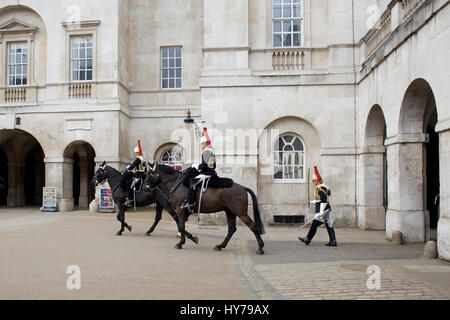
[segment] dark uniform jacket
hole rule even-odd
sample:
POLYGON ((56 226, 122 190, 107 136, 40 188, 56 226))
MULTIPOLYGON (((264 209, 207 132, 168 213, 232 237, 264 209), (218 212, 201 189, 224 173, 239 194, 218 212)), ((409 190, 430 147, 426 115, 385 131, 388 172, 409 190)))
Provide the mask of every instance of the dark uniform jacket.
POLYGON ((205 149, 202 153, 202 162, 199 166, 199 170, 201 174, 210 175, 216 175, 216 170, 215 172, 216 167, 215 156, 213 150, 209 149, 205 149))
POLYGON ((320 209, 321 203, 327 203, 327 205, 324 211, 330 209, 331 211, 331 207, 328 201, 328 197, 331 193, 329 189, 326 185, 320 184, 322 185, 317 186, 314 192, 316 199, 321 201, 316 203, 315 211, 316 213, 320 212, 320 209))

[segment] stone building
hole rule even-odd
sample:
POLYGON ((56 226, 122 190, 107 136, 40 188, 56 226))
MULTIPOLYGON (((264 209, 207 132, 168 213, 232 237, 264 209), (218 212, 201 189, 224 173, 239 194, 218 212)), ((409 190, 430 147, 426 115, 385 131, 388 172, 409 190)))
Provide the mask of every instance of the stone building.
POLYGON ((104 161, 120 170, 132 161, 132 150, 141 139, 145 159, 186 167, 198 161, 198 144, 183 122, 189 108, 194 119, 204 121, 216 150, 219 175, 228 177, 255 190, 265 224, 310 216, 305 206, 313 191, 309 181, 315 164, 332 192, 331 202, 337 226, 357 227, 369 230, 385 230, 389 239, 395 230, 402 231, 405 242, 420 242, 437 238, 440 258, 450 259, 450 97, 449 93, 450 67, 447 57, 450 50, 450 1, 434 0, 100 0, 90 2, 83 0, 3 0, 0 6, 0 176, 8 183, 0 192, 0 205, 17 206, 41 204, 42 186, 57 186, 60 211, 87 206, 96 196, 90 181, 97 164, 104 161))

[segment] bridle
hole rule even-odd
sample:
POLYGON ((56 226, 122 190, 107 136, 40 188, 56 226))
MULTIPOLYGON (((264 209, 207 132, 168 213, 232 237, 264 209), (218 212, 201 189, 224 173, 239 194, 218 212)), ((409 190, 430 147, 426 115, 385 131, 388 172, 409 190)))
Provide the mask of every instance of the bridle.
MULTIPOLYGON (((122 174, 122 172, 117 172, 117 173, 110 177, 108 177, 102 181, 98 181, 100 180, 96 179, 97 184, 105 184, 103 183, 108 182, 109 184, 109 180, 117 176, 122 174)), ((105 166, 107 165, 105 164, 106 165, 102 165, 98 168, 101 170, 101 174, 103 174, 106 170, 105 166)), ((119 181, 113 189, 112 191, 114 194, 114 192, 118 187, 120 184, 120 182, 119 181)))

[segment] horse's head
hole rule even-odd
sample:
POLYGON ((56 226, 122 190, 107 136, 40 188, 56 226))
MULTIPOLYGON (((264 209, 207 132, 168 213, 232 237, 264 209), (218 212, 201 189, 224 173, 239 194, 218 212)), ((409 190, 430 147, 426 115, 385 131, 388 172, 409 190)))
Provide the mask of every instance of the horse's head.
POLYGON ((93 177, 91 182, 94 186, 95 188, 98 184, 102 184, 108 179, 108 175, 106 169, 106 161, 104 161, 99 167, 95 173, 93 177))
POLYGON ((154 188, 160 183, 161 179, 159 174, 157 171, 157 164, 152 164, 154 165, 149 164, 144 181, 144 188, 146 192, 150 191, 154 188))

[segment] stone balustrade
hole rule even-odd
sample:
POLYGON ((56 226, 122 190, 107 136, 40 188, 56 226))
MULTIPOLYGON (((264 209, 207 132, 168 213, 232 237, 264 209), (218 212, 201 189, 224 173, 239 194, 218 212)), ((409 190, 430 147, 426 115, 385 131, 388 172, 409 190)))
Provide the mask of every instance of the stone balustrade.
POLYGON ((304 54, 303 50, 290 48, 288 49, 274 49, 272 52, 272 66, 273 70, 300 70, 304 69, 304 54))
POLYGON ((26 88, 24 87, 14 87, 10 88, 6 88, 4 91, 4 102, 7 103, 12 103, 25 102, 26 100, 26 88))
POLYGON ((419 5, 425 1, 426 0, 403 0, 401 4, 402 8, 402 19, 405 19, 410 16, 410 15, 419 5))
POLYGON ((365 39, 367 47, 367 55, 372 54, 378 47, 387 37, 391 31, 391 21, 392 21, 390 12, 386 13, 368 34, 365 39))
POLYGON ((82 99, 91 98, 93 95, 93 87, 92 83, 73 83, 69 84, 69 92, 68 90, 69 99, 82 99))

